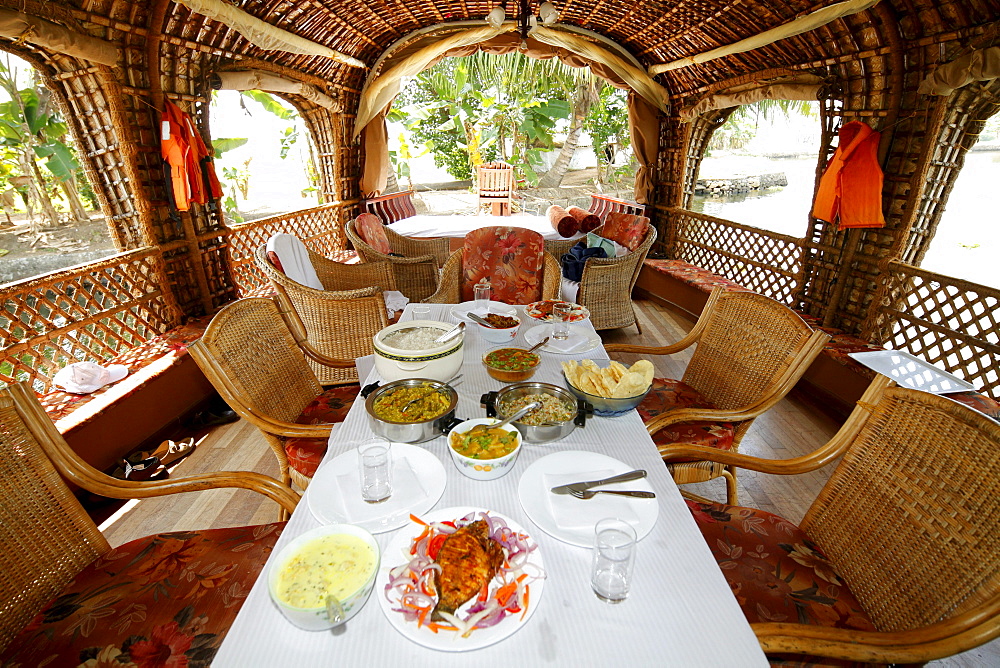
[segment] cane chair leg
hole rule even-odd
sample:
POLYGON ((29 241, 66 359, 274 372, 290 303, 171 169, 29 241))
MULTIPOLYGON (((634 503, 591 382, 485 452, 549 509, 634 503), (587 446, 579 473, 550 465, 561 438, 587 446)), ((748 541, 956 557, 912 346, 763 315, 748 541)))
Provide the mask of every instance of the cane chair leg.
POLYGON ((717 502, 681 489, 680 492, 683 498, 694 501, 700 503, 709 504, 713 504, 717 503, 717 502))
POLYGON ((279 474, 278 479, 286 485, 290 485, 291 481, 287 454, 284 448, 284 444, 282 440, 270 434, 263 433, 266 441, 274 453, 278 463, 279 469, 279 474))
POLYGON ((738 505, 738 494, 736 476, 736 468, 732 466, 726 466, 721 475, 726 479, 727 497, 727 505, 733 506, 738 505))

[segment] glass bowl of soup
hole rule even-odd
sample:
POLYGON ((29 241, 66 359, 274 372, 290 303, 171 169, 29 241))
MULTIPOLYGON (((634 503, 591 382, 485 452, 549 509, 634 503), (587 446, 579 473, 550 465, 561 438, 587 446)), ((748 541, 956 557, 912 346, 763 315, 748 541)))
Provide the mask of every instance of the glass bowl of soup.
POLYGON ((327 630, 344 623, 356 614, 365 604, 373 588, 380 561, 380 551, 377 542, 369 532, 357 526, 345 524, 334 524, 316 528, 299 535, 283 548, 270 568, 268 575, 268 587, 271 598, 282 613, 295 625, 306 630, 317 631, 327 630))
POLYGON ((493 378, 505 383, 514 383, 528 380, 534 375, 540 363, 541 359, 538 354, 516 346, 500 346, 487 351, 482 358, 482 362, 488 374, 493 378))
POLYGON ((449 448, 453 461, 461 473, 475 480, 492 480, 503 476, 512 470, 521 447, 522 441, 519 431, 509 424, 498 428, 491 427, 501 420, 495 418, 478 418, 465 421, 454 427, 448 436, 449 448), (484 425, 484 429, 474 430, 478 425, 484 425))

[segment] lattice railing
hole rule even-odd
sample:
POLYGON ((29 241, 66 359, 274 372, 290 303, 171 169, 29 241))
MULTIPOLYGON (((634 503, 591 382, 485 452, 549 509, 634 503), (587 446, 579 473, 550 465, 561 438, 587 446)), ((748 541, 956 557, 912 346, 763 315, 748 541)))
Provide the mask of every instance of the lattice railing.
POLYGON ((120 254, 92 263, 66 269, 44 276, 8 284, 0 288, 0 344, 3 354, 0 360, 0 385, 29 380, 37 392, 50 390, 52 375, 66 364, 78 361, 104 362, 153 338, 180 323, 181 316, 170 295, 161 289, 167 283, 162 260, 156 249, 147 248, 120 254))
POLYGON ((668 225, 672 226, 673 246, 667 249, 669 255, 735 281, 748 288, 786 304, 794 305, 796 293, 800 288, 802 272, 803 240, 679 208, 664 208, 668 225))
POLYGON ((899 262, 891 262, 882 277, 883 284, 879 291, 880 296, 864 326, 864 337, 889 348, 908 351, 972 383, 995 399, 1000 399, 1000 290, 930 272, 899 262))
POLYGON ((334 258, 349 248, 340 212, 345 208, 343 204, 330 204, 253 221, 232 227, 228 236, 229 244, 229 264, 233 279, 242 296, 266 286, 267 280, 254 263, 254 251, 273 234, 282 232, 296 235, 311 251, 334 258))

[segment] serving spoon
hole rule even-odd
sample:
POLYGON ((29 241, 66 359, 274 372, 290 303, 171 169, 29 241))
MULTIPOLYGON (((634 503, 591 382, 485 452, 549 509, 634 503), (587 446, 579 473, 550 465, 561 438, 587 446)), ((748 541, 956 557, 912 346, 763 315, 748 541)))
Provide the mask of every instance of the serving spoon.
POLYGON ((549 341, 550 337, 547 336, 527 350, 528 353, 531 353, 545 344, 549 341))
POLYGON ((485 424, 476 425, 466 433, 470 433, 487 429, 498 428, 505 426, 511 422, 521 418, 530 412, 539 408, 542 406, 542 402, 538 401, 529 404, 520 409, 509 416, 496 423, 487 425, 485 424))
POLYGON ((475 314, 470 311, 466 315, 471 319, 480 324, 489 328, 500 329, 493 325, 487 320, 475 314))
MULTIPOLYGON (((441 392, 441 388, 434 388, 418 397, 407 402, 400 410, 401 413, 405 413, 409 407, 433 394, 441 392)), ((448 380, 445 384, 450 384, 459 379, 464 375, 460 373, 448 380)))

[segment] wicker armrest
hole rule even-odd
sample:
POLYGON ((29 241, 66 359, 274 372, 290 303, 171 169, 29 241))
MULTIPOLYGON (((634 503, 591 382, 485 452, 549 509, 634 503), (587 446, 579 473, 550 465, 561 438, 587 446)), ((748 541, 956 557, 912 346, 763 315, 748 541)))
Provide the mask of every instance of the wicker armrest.
POLYGON ((326 291, 343 294, 348 291, 376 287, 386 290, 397 290, 395 279, 390 262, 365 262, 349 265, 337 262, 310 252, 310 258, 319 279, 326 291))
POLYGON ((452 253, 442 269, 437 289, 433 294, 423 301, 427 303, 460 303, 460 284, 462 264, 462 250, 460 249, 452 253))
POLYGON ((405 257, 396 259, 406 259, 419 257, 423 258, 428 255, 432 255, 438 267, 442 266, 451 255, 450 238, 414 238, 401 235, 386 227, 385 231, 391 248, 405 257))

